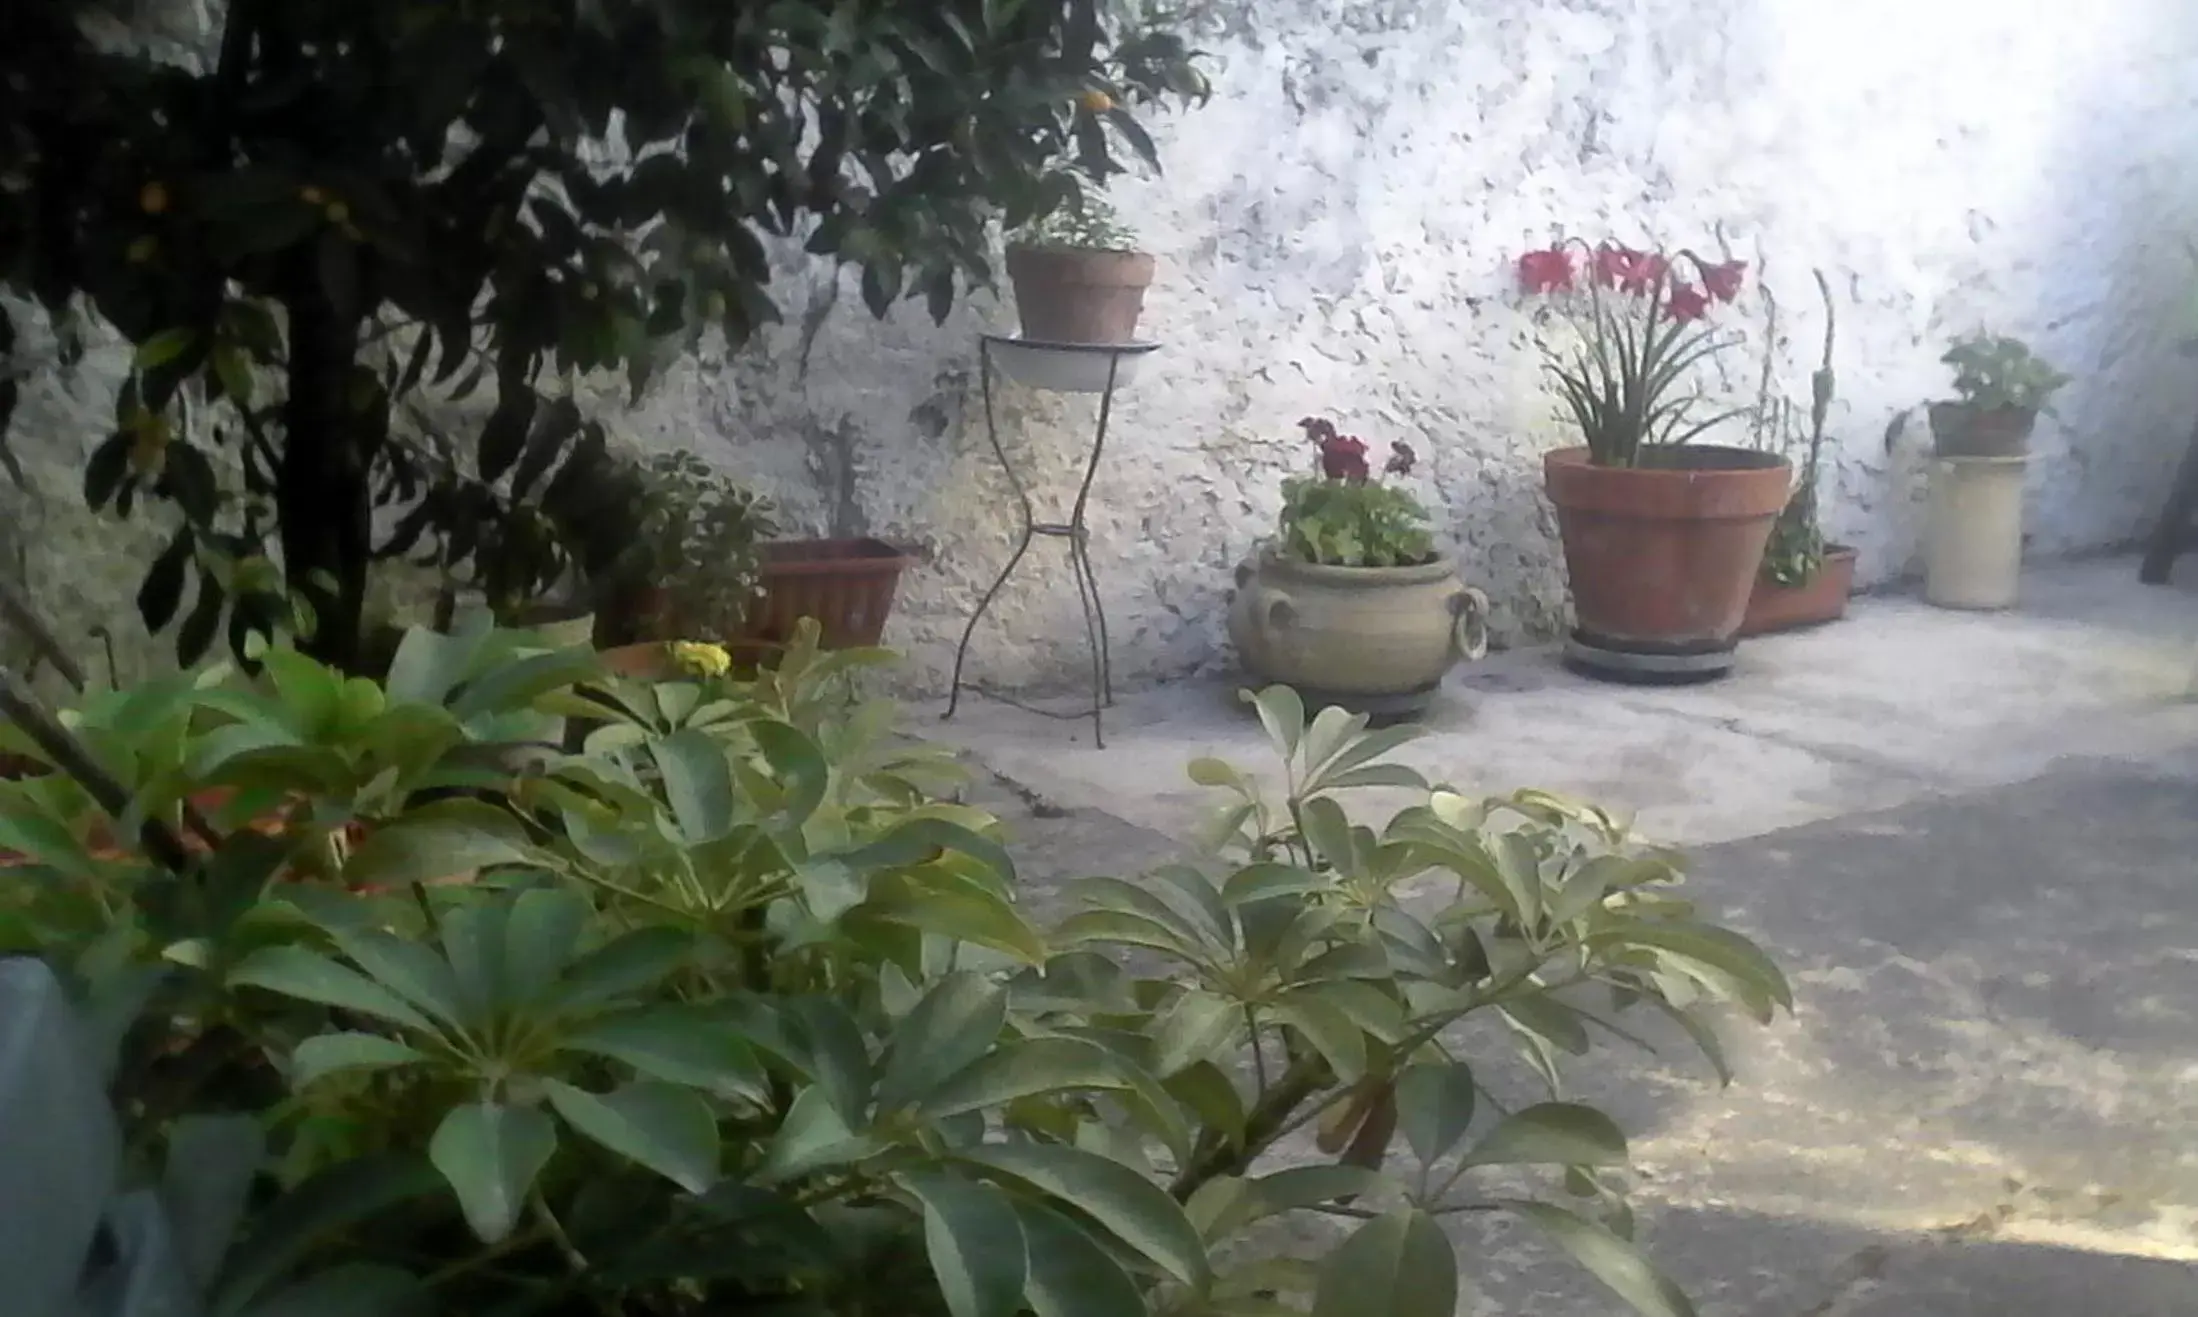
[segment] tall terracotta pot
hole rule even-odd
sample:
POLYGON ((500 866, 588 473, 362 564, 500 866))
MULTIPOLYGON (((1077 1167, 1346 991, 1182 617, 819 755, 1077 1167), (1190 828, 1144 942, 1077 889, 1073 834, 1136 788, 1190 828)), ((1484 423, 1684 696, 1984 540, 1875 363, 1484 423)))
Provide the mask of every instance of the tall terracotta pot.
POLYGON ((1645 464, 1631 468, 1594 466, 1585 447, 1560 450, 1545 456, 1545 487, 1556 508, 1577 620, 1568 656, 1577 667, 1620 680, 1700 680, 1730 671, 1733 650, 1770 532, 1790 493, 1791 466, 1782 456, 1750 449, 1688 445, 1655 450, 1645 464))

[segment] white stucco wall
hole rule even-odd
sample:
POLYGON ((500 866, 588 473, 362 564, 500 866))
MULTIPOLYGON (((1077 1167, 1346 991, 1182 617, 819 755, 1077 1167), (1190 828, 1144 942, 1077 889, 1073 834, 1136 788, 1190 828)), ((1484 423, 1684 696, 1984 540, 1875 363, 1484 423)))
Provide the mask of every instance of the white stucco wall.
MULTIPOLYGON (((1231 567, 1270 526, 1282 475, 1302 465, 1296 418, 1325 411, 1371 440, 1408 439, 1426 457, 1424 492, 1466 573, 1498 602, 1500 639, 1550 636, 1563 616, 1562 568, 1539 490, 1539 454, 1565 442, 1513 291, 1512 259, 1562 234, 1713 246, 1717 232, 1768 281, 1784 313, 1783 384, 1803 396, 1821 330, 1811 267, 1824 268, 1839 296, 1839 400, 1826 492, 1830 530, 1860 547, 1866 581, 1898 577, 1916 560, 1921 417, 1888 455, 1888 424, 1944 388, 1943 341, 1980 324, 2024 336, 2077 378, 2034 444, 2032 550, 2049 555, 2130 540, 2152 516, 2198 404, 2198 372, 2177 347, 2198 325, 2191 238, 2198 237, 2198 6, 2184 0, 1845 0, 1207 0, 1198 8, 1217 96, 1209 106, 1158 126, 1166 177, 1119 184, 1114 198, 1162 261, 1145 328, 1169 346, 1121 401, 1090 524, 1122 678, 1162 677, 1226 659, 1220 624, 1231 567)), ((966 610, 1011 550, 1012 501, 985 445, 975 385, 975 333, 1013 320, 995 299, 977 299, 938 329, 913 304, 881 325, 863 311, 849 281, 791 255, 779 290, 787 324, 734 359, 716 350, 676 372, 617 426, 643 443, 693 445, 776 495, 795 530, 878 534, 921 549, 887 639, 908 652, 913 687, 941 687, 966 610)), ((1086 671, 1077 601, 1059 545, 1041 542, 980 633, 972 663, 989 680, 1072 684, 1086 671)), ((1064 492, 1089 432, 1090 404, 1007 389, 1000 414, 1011 446, 1064 492)), ((48 553, 41 593, 95 580, 48 553)), ((1752 389, 1755 360, 1729 361, 1736 384, 1752 389)))
MULTIPOLYGON (((2045 0, 1239 0, 1208 5, 1204 44, 1215 54, 1215 102, 1162 127, 1165 177, 1120 184, 1115 197, 1162 263, 1145 324, 1169 348, 1122 399, 1091 522, 1122 674, 1160 676, 1225 658, 1220 621, 1230 567, 1270 525, 1281 477, 1305 458, 1292 421, 1325 410, 1372 439, 1407 438, 1428 458, 1425 492, 1468 575, 1497 599, 1505 638, 1545 637, 1560 625, 1563 575, 1539 488, 1538 455, 1563 442, 1513 290, 1512 257, 1561 233, 1710 245, 1717 230, 1766 277, 1782 308, 1784 386, 1802 397, 1822 328, 1810 268, 1824 268, 1840 303, 1839 392, 1827 493, 1829 529, 1862 549, 1864 578, 1879 582, 1911 569, 1919 534, 1921 417, 1889 455, 1885 435, 1895 416, 1944 390, 1943 341, 1979 324, 2024 336, 2077 377, 2037 439, 2030 526, 2034 553, 2053 554, 2130 540, 2151 516, 2198 404, 2198 376, 2176 347, 2198 324, 2189 236, 2198 235, 2198 8, 2179 0, 2108 0, 2088 12, 2045 0)), ((983 444, 972 335, 1012 313, 979 303, 936 331, 914 308, 879 326, 827 275, 788 281, 789 327, 739 362, 704 361, 627 421, 651 442, 695 442, 778 493, 796 524, 875 533, 920 545, 929 562, 908 580, 890 639, 910 652, 919 681, 938 682, 969 604, 1011 548, 1009 496, 983 444)), ((973 662, 997 680, 1077 679, 1083 633, 1062 553, 1043 543, 982 630, 973 662)), ((1012 444, 1066 490, 1091 405, 1009 391, 1003 414, 1012 444)), ((1737 355, 1727 365, 1748 388, 1757 364, 1737 355)))

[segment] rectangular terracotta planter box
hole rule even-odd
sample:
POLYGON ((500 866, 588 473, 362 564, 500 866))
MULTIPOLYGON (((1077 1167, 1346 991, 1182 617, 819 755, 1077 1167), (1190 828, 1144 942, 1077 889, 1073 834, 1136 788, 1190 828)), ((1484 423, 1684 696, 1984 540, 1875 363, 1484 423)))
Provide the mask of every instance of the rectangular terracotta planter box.
POLYGON ((1769 634, 1835 621, 1844 616, 1853 587, 1857 556, 1856 550, 1846 546, 1827 546, 1821 568, 1808 583, 1798 586, 1781 586, 1759 575, 1753 587, 1739 635, 1745 637, 1769 634))
POLYGON ((823 649, 867 648, 879 644, 908 556, 899 549, 873 538, 769 542, 761 545, 760 594, 744 624, 734 655, 736 662, 763 662, 790 641, 801 618, 814 618, 821 628, 820 643, 823 649))

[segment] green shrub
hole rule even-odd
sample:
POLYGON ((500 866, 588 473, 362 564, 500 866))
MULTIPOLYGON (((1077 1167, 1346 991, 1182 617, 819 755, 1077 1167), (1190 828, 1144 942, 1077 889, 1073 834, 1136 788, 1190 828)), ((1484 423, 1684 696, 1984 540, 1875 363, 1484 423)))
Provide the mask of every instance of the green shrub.
POLYGON ((39 951, 67 975, 113 1047, 115 1090, 139 1176, 166 1161, 213 1312, 274 1313, 340 1292, 361 1313, 1089 1315, 1452 1312, 1458 1270, 1437 1218, 1483 1207, 1526 1216, 1644 1313, 1686 1313, 1686 1301, 1632 1250, 1620 1182, 1626 1142, 1607 1115, 1556 1097, 1563 1064, 1588 1050, 1602 1003, 1668 1014, 1716 1055, 1710 1008, 1731 1003, 1767 1020, 1788 991, 1763 953, 1669 895, 1675 864, 1601 811, 1532 792, 1485 802, 1428 785, 1387 756, 1405 738, 1329 709, 1310 721, 1280 687, 1256 700, 1285 769, 1280 791, 1209 759, 1192 776, 1227 793, 1221 864, 1081 883, 1077 911, 1049 935, 1026 918, 996 820, 953 800, 950 759, 894 736, 890 706, 856 698, 850 677, 878 656, 796 646, 775 674, 643 684, 608 677, 586 651, 547 652, 515 632, 408 635, 384 689, 275 649, 263 684, 174 678, 94 701, 74 726, 136 802, 111 830, 66 778, 0 783, 0 844, 22 856, 0 914, 0 947, 39 951), (1319 1265, 1239 1247, 1260 1220, 1301 1210, 1349 1218, 1356 1230, 1319 1265), (1492 1064, 1459 1053, 1456 1024, 1499 1020, 1550 1090, 1540 1101, 1499 1093, 1492 1064), (1561 1171, 1575 1204, 1462 1194, 1486 1167, 1561 1171), (180 874, 108 839, 142 823, 202 839, 180 874), (1420 798, 1379 832, 1352 823, 1338 798, 1371 786, 1410 787, 1420 798), (1304 1131, 1322 1153, 1313 1165, 1262 1167, 1304 1131))

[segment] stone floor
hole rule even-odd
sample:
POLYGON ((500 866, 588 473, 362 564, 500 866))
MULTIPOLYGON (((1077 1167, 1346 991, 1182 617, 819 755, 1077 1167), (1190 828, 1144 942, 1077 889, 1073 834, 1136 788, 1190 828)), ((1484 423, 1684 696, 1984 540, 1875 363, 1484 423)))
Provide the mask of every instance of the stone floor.
MULTIPOLYGON (((1609 1108, 1634 1137, 1643 1239, 1709 1317, 2045 1317, 2082 1309, 2131 1317, 2198 1312, 2198 935, 2198 588, 2144 589, 2119 559, 2033 570, 2022 609, 1998 616, 1945 613, 1902 598, 1860 600, 1844 625, 1749 644, 1738 674, 1717 686, 1654 690, 1596 685, 1564 672, 1547 652, 1512 652, 1456 674, 1409 760, 1470 790, 1544 785, 1636 811, 1643 831, 1690 848, 1698 897, 1767 945, 1795 979, 1797 1015, 1765 1031, 1735 1031, 1737 1083, 1723 1091, 1697 1071, 1619 1052, 1601 1053, 1583 1094, 1609 1108)), ((1037 903, 1078 872, 1133 872, 1171 854, 1202 812, 1181 765, 1201 753, 1258 766, 1262 734, 1220 680, 1127 695, 1111 714, 1106 750, 1091 746, 1089 729, 982 703, 937 730, 982 765, 986 800, 1016 821, 1020 864, 1037 903)), ((1621 1305, 1535 1244, 1493 1229, 1459 1238, 1485 1312, 1557 1317, 1619 1312, 1621 1305)))

